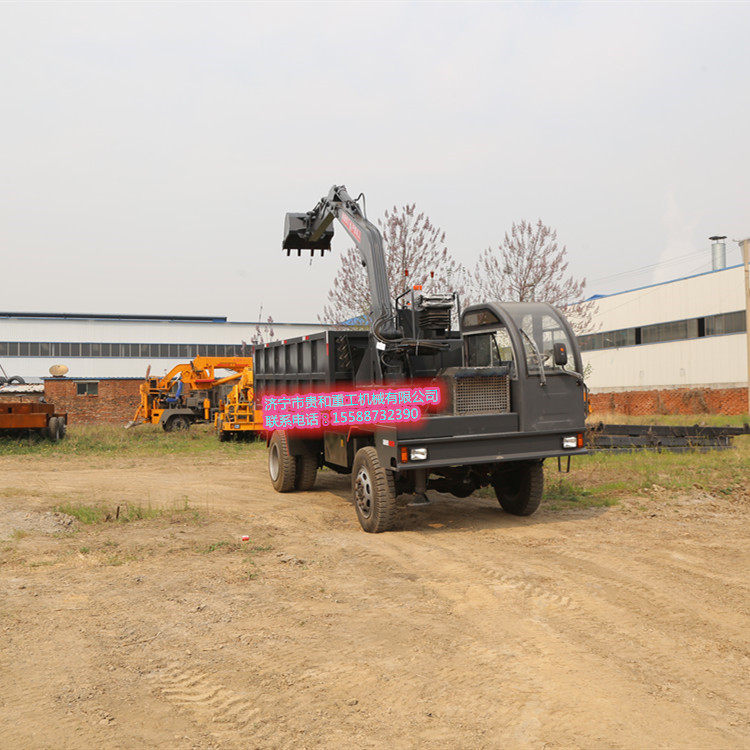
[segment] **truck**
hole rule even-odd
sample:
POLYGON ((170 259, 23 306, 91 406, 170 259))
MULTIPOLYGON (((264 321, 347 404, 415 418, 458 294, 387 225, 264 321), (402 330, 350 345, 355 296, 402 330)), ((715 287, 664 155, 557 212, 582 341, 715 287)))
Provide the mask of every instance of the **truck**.
POLYGON ((503 511, 519 516, 530 516, 540 505, 544 484, 543 461, 586 454, 584 442, 587 395, 576 337, 562 312, 550 304, 490 301, 462 309, 456 292, 426 293, 417 288, 391 299, 381 235, 343 185, 334 185, 310 212, 286 214, 282 246, 288 254, 330 250, 335 219, 359 249, 372 295, 370 331, 334 330, 259 346, 254 350, 255 392, 262 405, 271 483, 278 492, 312 490, 320 466, 351 476, 352 498, 361 529, 376 534, 394 527, 398 495, 409 495, 413 504, 429 504, 429 489, 463 498, 486 486, 492 487, 503 511))
POLYGON ((126 429, 144 423, 159 424, 166 432, 187 430, 194 423, 212 423, 220 401, 234 382, 239 380, 244 369, 252 364, 252 357, 220 357, 198 356, 190 362, 176 365, 162 377, 152 377, 148 368, 144 382, 140 386, 140 401, 132 420, 126 424, 126 429), (222 377, 217 377, 216 370, 227 370, 233 374, 222 377))

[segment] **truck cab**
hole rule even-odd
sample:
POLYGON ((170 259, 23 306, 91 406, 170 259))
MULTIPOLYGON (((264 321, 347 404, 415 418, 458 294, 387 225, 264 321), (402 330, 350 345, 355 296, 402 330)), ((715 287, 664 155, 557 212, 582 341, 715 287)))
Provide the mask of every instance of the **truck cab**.
POLYGON ((518 429, 522 431, 583 430, 586 414, 581 355, 569 323, 558 309, 545 303, 509 303, 493 302, 468 307, 462 315, 465 366, 469 368, 499 368, 507 370, 510 410, 518 415, 518 429))

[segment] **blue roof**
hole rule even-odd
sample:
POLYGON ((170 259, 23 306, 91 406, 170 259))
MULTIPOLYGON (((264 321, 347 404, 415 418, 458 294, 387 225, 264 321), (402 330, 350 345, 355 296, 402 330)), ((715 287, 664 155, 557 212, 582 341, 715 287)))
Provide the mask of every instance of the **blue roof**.
POLYGON ((721 272, 742 267, 742 263, 733 266, 729 266, 725 268, 703 272, 680 278, 646 285, 639 287, 609 294, 594 294, 583 301, 589 301, 616 296, 634 291, 638 291, 664 285, 721 272))

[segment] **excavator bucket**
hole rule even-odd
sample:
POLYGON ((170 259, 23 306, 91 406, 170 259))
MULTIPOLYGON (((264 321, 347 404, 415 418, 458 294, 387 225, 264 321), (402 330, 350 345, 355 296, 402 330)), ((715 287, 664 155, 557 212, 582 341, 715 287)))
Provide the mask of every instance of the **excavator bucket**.
POLYGON ((315 250, 321 250, 321 254, 331 249, 331 242, 334 232, 333 227, 329 225, 317 232, 320 236, 316 238, 311 234, 310 215, 303 213, 287 213, 285 217, 284 230, 283 249, 287 250, 287 256, 293 250, 297 250, 299 256, 302 250, 310 250, 312 255, 315 250))

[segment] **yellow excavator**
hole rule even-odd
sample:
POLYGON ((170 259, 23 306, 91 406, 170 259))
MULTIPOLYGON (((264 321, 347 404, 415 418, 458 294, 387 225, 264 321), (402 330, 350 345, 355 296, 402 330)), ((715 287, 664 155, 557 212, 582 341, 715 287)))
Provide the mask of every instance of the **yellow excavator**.
POLYGON ((238 381, 234 384, 224 399, 220 400, 219 407, 215 414, 214 423, 220 442, 233 438, 246 438, 257 435, 263 430, 263 422, 262 411, 255 408, 253 368, 251 364, 243 370, 238 381))
POLYGON ((141 400, 132 420, 127 424, 126 428, 146 423, 160 424, 166 432, 188 430, 192 423, 211 423, 222 400, 233 384, 240 380, 245 369, 252 366, 252 357, 216 357, 198 356, 190 362, 176 365, 163 377, 150 377, 150 366, 140 387, 141 400), (217 377, 216 371, 231 371, 230 375, 217 377))

